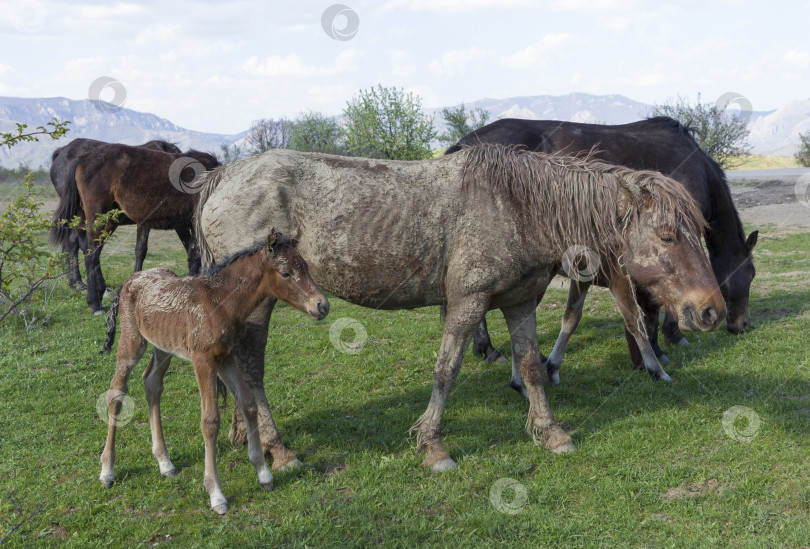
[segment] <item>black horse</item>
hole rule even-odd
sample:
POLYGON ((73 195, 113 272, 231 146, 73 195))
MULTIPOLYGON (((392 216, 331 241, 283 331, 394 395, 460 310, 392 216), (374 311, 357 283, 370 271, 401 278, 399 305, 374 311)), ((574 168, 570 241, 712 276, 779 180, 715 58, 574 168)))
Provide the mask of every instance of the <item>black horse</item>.
MULTIPOLYGON (((106 145, 106 142, 85 138, 76 138, 66 145, 55 150, 52 155, 52 162, 50 170, 50 177, 53 185, 59 197, 63 195, 68 175, 68 169, 71 163, 89 151, 101 145, 106 145)), ((67 253, 68 284, 72 288, 79 290, 86 290, 86 285, 82 282, 78 262, 78 252, 80 248, 86 253, 80 232, 76 231, 63 244, 62 251, 67 253)), ((149 230, 138 225, 136 251, 136 271, 141 270, 146 253, 149 230)), ((144 148, 173 153, 181 153, 180 149, 175 144, 161 140, 152 140, 140 146, 144 148)))
MULTIPOLYGON (((750 285, 755 273, 750 253, 756 244, 758 232, 754 231, 746 238, 739 216, 733 203, 723 170, 695 141, 691 129, 668 117, 656 117, 623 125, 600 125, 544 120, 501 119, 468 134, 447 150, 445 154, 451 154, 466 146, 482 143, 490 143, 522 145, 529 149, 549 153, 560 152, 568 154, 588 153, 601 160, 635 169, 656 170, 681 182, 698 202, 710 226, 704 235, 712 267, 727 305, 727 330, 737 335, 748 329, 750 323, 749 300, 750 285)), ((492 346, 485 321, 475 331, 473 349, 475 354, 492 362, 501 358, 501 354, 492 346)), ((660 357, 664 354, 658 345, 657 320, 658 306, 653 303, 643 303, 645 296, 639 295, 640 306, 648 313, 648 332, 656 354, 660 357)), ((665 339, 668 343, 686 342, 674 319, 666 312, 663 327, 665 339)), ((633 362, 637 365, 638 351, 632 338, 627 337, 633 362)), ((551 373, 560 364, 546 364, 551 373)), ((579 301, 580 313, 584 294, 579 301)))

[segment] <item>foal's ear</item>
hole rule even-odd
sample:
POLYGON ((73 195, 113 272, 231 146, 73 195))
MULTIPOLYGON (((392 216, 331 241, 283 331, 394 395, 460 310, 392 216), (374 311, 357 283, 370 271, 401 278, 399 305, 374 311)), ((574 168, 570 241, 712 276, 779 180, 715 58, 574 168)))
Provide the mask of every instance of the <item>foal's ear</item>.
POLYGON ((749 253, 753 250, 757 243, 758 237, 758 230, 755 230, 749 235, 746 241, 746 245, 749 253))

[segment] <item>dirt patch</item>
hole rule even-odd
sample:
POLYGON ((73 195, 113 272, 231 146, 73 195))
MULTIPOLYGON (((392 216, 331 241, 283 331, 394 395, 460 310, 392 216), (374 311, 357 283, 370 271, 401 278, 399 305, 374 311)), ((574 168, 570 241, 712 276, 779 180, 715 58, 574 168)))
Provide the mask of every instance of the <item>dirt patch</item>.
POLYGON ((712 493, 721 494, 726 489, 715 479, 710 479, 703 482, 693 482, 684 488, 678 487, 671 488, 664 493, 660 495, 661 499, 668 501, 691 499, 712 494, 712 493))
POLYGON ((795 178, 782 180, 769 180, 761 182, 751 182, 744 185, 730 185, 732 197, 743 221, 754 226, 773 225, 780 227, 810 227, 810 208, 798 198, 795 178))

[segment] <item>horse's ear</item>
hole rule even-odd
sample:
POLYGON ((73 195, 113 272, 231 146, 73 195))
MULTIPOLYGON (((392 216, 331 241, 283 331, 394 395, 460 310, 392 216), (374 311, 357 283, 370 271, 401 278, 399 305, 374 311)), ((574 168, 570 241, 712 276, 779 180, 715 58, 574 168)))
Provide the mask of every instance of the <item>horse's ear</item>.
POLYGON ((636 185, 630 183, 619 176, 615 174, 615 179, 618 191, 625 195, 626 198, 632 203, 637 205, 641 202, 640 188, 636 185))
POLYGON ((757 243, 758 237, 758 230, 755 230, 749 235, 746 241, 746 245, 749 253, 753 250, 757 243))
POLYGON ((288 235, 288 238, 290 245, 294 247, 297 246, 300 233, 300 232, 297 226, 296 228, 292 229, 288 235))
POLYGON ((278 240, 279 235, 280 234, 275 231, 275 228, 271 228, 271 230, 268 236, 267 241, 267 245, 269 249, 272 249, 276 244, 278 240))

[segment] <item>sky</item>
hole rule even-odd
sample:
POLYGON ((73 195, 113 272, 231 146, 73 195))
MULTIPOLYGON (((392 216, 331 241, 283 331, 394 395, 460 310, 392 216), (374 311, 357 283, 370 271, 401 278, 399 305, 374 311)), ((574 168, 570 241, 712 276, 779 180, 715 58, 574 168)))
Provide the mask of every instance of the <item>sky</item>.
POLYGON ((291 117, 310 110, 336 116, 359 91, 378 84, 400 87, 421 97, 423 107, 440 107, 483 99, 572 93, 620 94, 644 103, 660 103, 678 97, 714 101, 730 92, 745 97, 755 111, 772 110, 791 100, 810 98, 810 1, 698 0, 647 2, 636 0, 385 0, 375 3, 363 0, 315 1, 102 1, 0 0, 0 96, 89 98, 92 84, 104 76, 121 83, 100 88, 100 99, 113 100, 117 89, 127 108, 154 113, 190 130, 230 134, 245 130, 256 118, 291 117))

